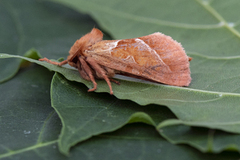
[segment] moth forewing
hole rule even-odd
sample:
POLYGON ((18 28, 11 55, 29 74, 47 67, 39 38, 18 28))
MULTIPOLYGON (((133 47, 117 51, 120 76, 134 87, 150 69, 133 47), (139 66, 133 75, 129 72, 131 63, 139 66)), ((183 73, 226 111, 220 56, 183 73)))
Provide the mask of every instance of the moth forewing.
POLYGON ((154 34, 142 37, 130 39, 120 40, 106 41, 102 41, 98 42, 86 51, 86 55, 94 58, 100 65, 111 68, 117 72, 126 73, 134 75, 141 78, 147 79, 166 84, 178 86, 188 86, 191 81, 189 65, 189 59, 185 52, 179 43, 175 41, 170 37, 160 33, 154 33, 154 34))

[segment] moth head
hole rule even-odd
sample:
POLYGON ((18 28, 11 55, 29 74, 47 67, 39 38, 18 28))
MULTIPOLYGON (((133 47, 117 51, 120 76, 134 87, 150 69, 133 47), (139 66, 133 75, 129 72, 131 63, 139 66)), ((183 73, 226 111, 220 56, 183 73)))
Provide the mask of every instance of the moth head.
MULTIPOLYGON (((103 36, 103 34, 99 29, 93 28, 91 32, 85 35, 76 41, 70 49, 69 52, 68 61, 71 63, 77 63, 77 60, 79 56, 85 56, 84 53, 85 49, 86 50, 94 44, 102 40, 103 36)), ((71 66, 73 66, 72 64, 71 66)))
POLYGON ((69 51, 70 56, 71 55, 75 55, 77 51, 80 55, 83 55, 84 50, 88 49, 91 46, 97 42, 101 41, 103 37, 103 33, 99 30, 95 28, 93 28, 91 32, 85 35, 76 41, 69 51))

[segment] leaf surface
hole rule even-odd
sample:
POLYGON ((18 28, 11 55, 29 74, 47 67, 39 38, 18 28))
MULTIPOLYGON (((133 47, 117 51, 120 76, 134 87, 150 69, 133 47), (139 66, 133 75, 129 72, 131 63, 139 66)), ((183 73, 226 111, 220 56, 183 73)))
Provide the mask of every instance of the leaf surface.
POLYGON ((187 144, 191 146, 193 146, 197 148, 203 152, 210 152, 219 153, 224 150, 232 151, 236 151, 239 152, 240 148, 240 138, 239 134, 235 134, 224 132, 217 130, 204 128, 194 127, 187 126, 180 123, 178 124, 173 122, 173 120, 165 120, 161 125, 165 124, 165 127, 158 127, 158 130, 161 135, 169 141, 174 144, 187 144))
POLYGON ((51 92, 52 106, 54 107, 62 121, 63 127, 60 137, 59 146, 61 151, 66 154, 71 146, 92 136, 107 132, 113 131, 121 127, 130 122, 144 122, 154 126, 167 118, 171 117, 175 117, 171 112, 164 107, 161 107, 154 105, 143 107, 140 106, 135 103, 128 101, 121 101, 107 94, 103 94, 87 93, 85 87, 76 83, 72 83, 68 81, 60 75, 56 74, 53 79, 51 87, 51 92))
MULTIPOLYGON (((49 90, 50 82, 52 75, 49 71, 42 67, 37 66, 33 66, 25 70, 21 70, 17 77, 5 83, 0 85, 0 89, 1 91, 0 95, 1 99, 0 116, 0 142, 1 140, 0 149, 0 158, 9 158, 9 160, 12 156, 30 151, 33 153, 37 154, 37 150, 42 147, 51 146, 56 145, 57 141, 57 136, 60 132, 61 128, 61 123, 56 113, 51 106, 49 90)), ((35 154, 25 154, 30 156, 35 154)))
MULTIPOLYGON (((57 59, 60 57, 66 57, 69 49, 75 41, 85 33, 91 29, 96 23, 90 20, 88 16, 78 16, 79 14, 70 9, 58 4, 54 4, 46 1, 26 0, 19 1, 13 0, 0 0, 0 21, 3 23, 0 27, 0 52, 23 56, 29 49, 34 48, 40 52, 44 56, 57 59)), ((20 66, 21 61, 18 59, 6 59, 4 60, 0 60, 0 82, 6 81, 14 76, 17 72, 20 66)))

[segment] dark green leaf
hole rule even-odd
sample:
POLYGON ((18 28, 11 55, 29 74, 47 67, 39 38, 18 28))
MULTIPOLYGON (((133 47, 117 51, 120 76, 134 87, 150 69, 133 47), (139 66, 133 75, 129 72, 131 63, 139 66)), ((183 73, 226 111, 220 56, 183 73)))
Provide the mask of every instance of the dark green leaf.
POLYGON ((105 159, 109 160, 114 159, 118 160, 129 159, 151 159, 156 160, 158 159, 171 160, 175 159, 180 160, 214 160, 212 159, 221 160, 231 160, 235 159, 236 160, 239 158, 239 154, 237 153, 226 152, 226 153, 216 155, 212 154, 203 154, 200 152, 187 146, 179 145, 174 145, 168 142, 159 136, 156 132, 154 128, 146 125, 140 124, 132 124, 124 127, 112 133, 100 135, 92 138, 89 140, 80 144, 78 147, 74 148, 72 154, 75 157, 79 156, 79 154, 77 155, 75 151, 78 151, 83 159, 105 159))
MULTIPOLYGON (((69 49, 75 41, 77 39, 96 25, 89 17, 77 13, 61 5, 50 3, 45 1, 31 0, 0 0, 0 23, 1 21, 0 30, 0 53, 8 53, 18 55, 24 55, 30 48, 34 48, 38 50, 44 56, 57 59, 60 57, 67 57, 69 49)), ((0 63, 0 82, 6 81, 12 77, 16 74, 19 68, 21 61, 18 59, 8 59, 2 60, 1 58, 0 63)))
POLYGON ((174 126, 169 125, 165 127, 159 129, 160 134, 174 144, 188 144, 197 148, 203 152, 211 152, 218 153, 224 150, 234 151, 238 151, 239 153, 240 147, 240 135, 238 134, 233 134, 216 130, 209 129, 196 127, 192 127, 179 124, 181 125, 172 125, 174 126))
POLYGON ((87 89, 81 85, 67 81, 67 80, 58 74, 56 74, 53 79, 51 87, 51 92, 52 106, 54 107, 62 121, 63 127, 62 131, 60 136, 59 147, 62 152, 66 154, 71 146, 92 136, 107 132, 113 131, 121 127, 129 122, 144 122, 156 126, 156 124, 168 118, 174 117, 171 112, 164 107, 152 105, 143 107, 140 106, 135 103, 128 101, 121 101, 107 94, 103 94, 87 93, 87 89))
POLYGON ((0 85, 0 95, 1 99, 0 116, 0 143, 0 158, 8 157, 9 158, 17 154, 24 153, 28 151, 33 151, 38 149, 38 148, 55 145, 55 147, 58 140, 57 137, 60 132, 61 124, 58 117, 56 113, 51 106, 50 101, 49 87, 52 76, 47 70, 38 66, 34 66, 29 69, 21 71, 17 76, 17 77, 5 83, 0 85))
POLYGON ((76 146, 72 149, 71 154, 66 157, 60 154, 57 149, 56 143, 46 143, 40 146, 33 146, 12 152, 9 155, 5 154, 0 155, 0 158, 9 159, 46 159, 61 160, 65 159, 78 160, 80 156, 80 158, 85 160, 112 159, 120 160, 125 159, 150 159, 154 160, 161 159, 170 160, 174 159, 183 160, 189 159, 190 160, 210 160, 214 159, 221 160, 237 160, 240 154, 228 152, 216 155, 212 154, 204 154, 187 146, 179 145, 174 145, 168 142, 159 136, 156 132, 154 128, 146 125, 140 124, 132 124, 126 126, 121 129, 114 132, 93 137, 89 140, 82 143, 76 146))

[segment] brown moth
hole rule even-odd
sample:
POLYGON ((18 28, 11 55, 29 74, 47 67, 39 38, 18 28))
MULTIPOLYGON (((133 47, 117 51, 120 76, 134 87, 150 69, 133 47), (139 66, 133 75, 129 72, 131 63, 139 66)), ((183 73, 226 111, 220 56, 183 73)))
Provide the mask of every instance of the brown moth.
POLYGON ((71 48, 67 60, 60 62, 54 62, 46 58, 38 59, 41 61, 46 61, 49 63, 61 66, 67 63, 71 66, 77 68, 82 78, 93 82, 94 87, 87 91, 93 91, 97 89, 97 84, 94 78, 103 79, 107 82, 110 89, 110 94, 113 94, 112 88, 110 80, 117 83, 119 83, 112 79, 116 73, 130 76, 176 86, 188 86, 191 81, 189 65, 190 58, 186 54, 180 43, 177 42, 170 37, 158 32, 145 36, 137 38, 118 40, 102 40, 103 34, 100 30, 93 28, 91 32, 85 35, 75 42, 71 48))

